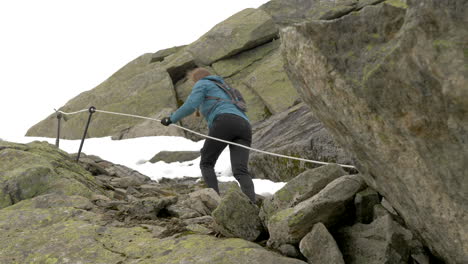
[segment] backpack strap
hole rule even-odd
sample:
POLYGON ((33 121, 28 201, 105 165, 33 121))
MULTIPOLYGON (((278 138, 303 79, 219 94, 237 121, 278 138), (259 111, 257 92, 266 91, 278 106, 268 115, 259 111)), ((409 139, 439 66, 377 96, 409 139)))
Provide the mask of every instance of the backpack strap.
POLYGON ((210 109, 207 114, 208 116, 211 112, 215 107, 217 105, 222 101, 226 101, 231 103, 237 106, 237 103, 241 100, 243 100, 243 97, 239 98, 233 93, 231 88, 226 84, 210 79, 208 79, 214 83, 226 93, 230 98, 231 99, 227 99, 213 96, 206 96, 205 99, 208 100, 215 100, 217 101, 210 109))
POLYGON ((227 85, 217 81, 213 80, 210 79, 210 80, 223 90, 231 99, 219 98, 221 97, 207 96, 204 98, 209 99, 215 99, 219 101, 221 100, 225 101, 229 101, 233 103, 234 105, 239 100, 232 92, 231 88, 227 85))

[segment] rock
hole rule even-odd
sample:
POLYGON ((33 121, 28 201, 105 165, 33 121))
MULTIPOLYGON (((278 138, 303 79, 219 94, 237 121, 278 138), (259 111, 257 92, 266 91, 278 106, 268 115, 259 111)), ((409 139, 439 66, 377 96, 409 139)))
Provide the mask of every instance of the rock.
POLYGON ((143 196, 158 196, 156 197, 164 196, 168 196, 175 195, 174 193, 167 190, 164 190, 160 185, 156 184, 152 183, 154 184, 144 184, 137 187, 137 190, 142 193, 143 196))
POLYGON ((361 176, 357 175, 351 176, 343 176, 335 180, 328 185, 316 195, 296 205, 295 207, 282 210, 273 215, 268 222, 268 230, 270 234, 268 245, 274 248, 286 243, 291 244, 299 243, 302 238, 311 230, 314 224, 321 222, 328 226, 332 226, 346 219, 345 215, 349 211, 355 194, 364 188, 365 184, 361 176))
POLYGON ((381 202, 381 205, 390 213, 394 215, 398 215, 398 214, 389 202, 384 198, 383 198, 381 202))
POLYGON ((153 157, 150 161, 151 163, 155 163, 159 161, 163 161, 167 163, 177 162, 181 162, 190 161, 196 159, 201 156, 200 155, 200 151, 161 151, 153 157))
POLYGON ((198 224, 201 225, 205 225, 207 226, 212 224, 213 222, 214 221, 212 216, 206 215, 207 216, 198 217, 184 220, 183 222, 188 225, 194 225, 198 224))
POLYGON ((119 188, 114 188, 113 197, 115 199, 119 200, 123 200, 127 199, 127 191, 125 189, 119 188))
POLYGON ((352 152, 359 161, 358 168, 370 186, 384 196, 404 219, 408 226, 422 238, 434 254, 448 263, 468 263, 468 236, 463 231, 468 224, 468 219, 463 213, 468 211, 467 190, 468 152, 466 148, 468 124, 468 85, 466 61, 466 44, 468 40, 466 25, 467 3, 462 0, 454 0, 447 4, 434 0, 417 1, 387 1, 382 4, 366 7, 358 12, 330 21, 316 21, 287 28, 281 34, 283 55, 287 63, 286 70, 299 92, 340 145, 352 152))
POLYGON ((175 204, 167 207, 167 210, 169 214, 175 217, 177 217, 181 219, 189 219, 196 218, 202 216, 200 213, 195 210, 191 208, 189 208, 180 204, 175 204))
MULTIPOLYGON (((336 144, 329 133, 317 119, 311 113, 309 107, 303 104, 299 104, 283 112, 273 116, 263 122, 253 125, 253 146, 254 148, 290 156, 333 163, 352 164, 350 156, 341 148, 336 144)), ((288 181, 308 169, 317 167, 317 164, 282 158, 261 153, 252 152, 249 162, 249 167, 252 175, 256 178, 263 178, 281 182, 288 181)))
POLYGON ((413 237, 410 231, 402 227, 388 215, 380 218, 368 225, 358 223, 351 227, 345 227, 337 234, 336 238, 342 251, 345 262, 350 264, 357 263, 367 263, 371 264, 376 263, 408 263, 410 255, 410 244, 413 237))
POLYGON ((309 263, 324 263, 345 264, 342 254, 335 240, 332 235, 328 232, 327 228, 321 223, 316 223, 313 227, 311 231, 300 241, 299 248, 301 253, 307 258, 309 263))
POLYGON ((288 107, 292 106, 299 96, 284 70, 284 63, 279 50, 277 49, 264 59, 260 63, 245 79, 244 84, 250 88, 261 98, 265 105, 272 114, 276 114, 288 109, 288 107))
POLYGON ((196 65, 193 56, 187 51, 187 47, 165 58, 161 64, 166 70, 170 76, 173 84, 175 84, 179 81, 183 79, 186 74, 186 72, 196 67, 196 65))
POLYGON ((189 194, 189 198, 183 202, 183 205, 194 210, 202 215, 209 215, 217 208, 221 201, 221 199, 214 189, 207 188, 189 194))
MULTIPOLYGON (((247 114, 251 123, 253 124, 259 121, 263 120, 271 115, 271 113, 266 104, 272 105, 273 101, 268 102, 264 101, 265 96, 261 97, 256 90, 266 90, 270 84, 267 81, 270 76, 272 76, 273 70, 268 68, 269 64, 264 61, 271 61, 270 57, 278 49, 280 42, 278 39, 273 41, 238 54, 229 58, 221 60, 213 64, 213 68, 217 74, 225 78, 225 80, 230 86, 234 87, 240 91, 247 104, 248 109, 247 114), (250 78, 257 77, 261 72, 269 75, 261 78, 263 80, 256 83, 256 86, 251 86, 246 83, 254 81, 250 78), (249 75, 255 71, 257 72, 256 76, 251 76, 249 75), (261 84, 265 87, 260 87, 261 84)), ((291 90, 292 84, 289 84, 282 80, 282 84, 288 84, 290 87, 281 90, 283 96, 286 91, 291 90)), ((280 107, 274 106, 275 109, 280 107)))
POLYGON ((299 0, 294 2, 281 0, 272 0, 259 7, 263 10, 271 15, 276 23, 281 26, 286 26, 305 21, 322 20, 331 20, 345 15, 357 10, 361 9, 366 6, 376 4, 385 0, 355 0, 333 1, 303 0, 299 0))
POLYGON ((375 205, 380 204, 380 199, 378 193, 368 187, 366 190, 357 193, 354 201, 356 210, 356 221, 364 224, 368 224, 372 222, 374 218, 374 211, 375 205))
MULTIPOLYGON (((69 112, 88 108, 93 105, 98 106, 98 110, 104 110, 138 115, 147 117, 154 116, 164 108, 176 108, 176 103, 172 81, 170 76, 166 70, 158 64, 154 63, 150 63, 151 54, 145 54, 124 66, 105 81, 93 89, 89 91, 82 93, 68 102, 58 110, 69 112)), ((88 137, 95 137, 112 136, 120 133, 138 124, 145 122, 143 119, 101 113, 97 112, 93 116, 88 132, 88 137)), ((88 114, 84 113, 71 116, 69 116, 67 121, 61 126, 61 137, 67 139, 81 139, 83 133, 84 125, 87 122, 88 114)), ((56 137, 57 117, 53 114, 44 120, 35 125, 28 130, 27 136, 56 137)))
POLYGON ((346 175, 346 173, 339 165, 326 165, 315 169, 308 170, 295 177, 279 190, 271 197, 266 199, 264 202, 259 215, 263 222, 267 225, 268 220, 272 215, 278 211, 292 207, 301 202, 315 195, 331 182, 341 176, 346 175))
POLYGON ((277 36, 277 30, 273 21, 269 15, 262 10, 249 8, 234 15, 217 25, 199 39, 186 48, 194 57, 196 62, 202 65, 210 65, 218 60, 232 56, 242 51, 250 49, 270 41, 277 36))
MULTIPOLYGON (((160 122, 156 122, 155 120, 146 120, 142 122, 130 127, 126 128, 111 137, 114 140, 118 140, 134 138, 140 137, 157 136, 177 136, 181 137, 185 135, 181 130, 174 127, 168 126, 170 127, 161 126, 160 122)), ((152 116, 147 117, 159 120, 170 115, 174 110, 171 108, 162 108, 159 112, 152 116)))
POLYGON ((131 203, 128 208, 124 209, 124 214, 132 218, 139 219, 149 219, 156 220, 160 211, 173 204, 177 203, 177 197, 167 197, 165 198, 147 198, 136 201, 131 203))
POLYGON ((157 52, 152 54, 151 61, 149 62, 153 63, 156 62, 160 62, 170 55, 176 53, 186 47, 187 46, 176 46, 171 48, 160 50, 157 52))
POLYGON ((90 198, 93 192, 104 194, 104 190, 99 187, 91 174, 73 161, 68 154, 45 142, 35 142, 24 145, 2 141, 0 153, 0 209, 14 204, 20 201, 38 196, 44 194, 78 195, 90 198))
POLYGON ((374 220, 383 216, 390 215, 390 213, 380 204, 378 204, 374 206, 373 213, 373 220, 374 220))
POLYGON ((110 184, 116 188, 122 188, 126 189, 130 187, 133 187, 142 185, 144 182, 143 180, 130 176, 126 176, 128 177, 116 178, 112 178, 110 182, 110 184))
POLYGON ((190 224, 186 226, 187 229, 192 232, 196 234, 207 235, 213 234, 214 232, 214 231, 202 225, 198 224, 190 224))
POLYGON ((411 257, 414 260, 415 264, 429 264, 431 263, 429 257, 427 255, 423 254, 412 254, 411 257))
POLYGON ((222 199, 218 207, 213 211, 212 215, 215 222, 215 230, 227 237, 238 237, 250 241, 256 240, 262 232, 263 228, 260 218, 258 217, 259 209, 251 203, 248 197, 243 194, 240 190, 231 189, 222 199))
POLYGON ((213 70, 220 76, 224 78, 229 78, 242 72, 251 66, 261 61, 273 52, 279 48, 280 42, 279 40, 275 40, 259 46, 255 48, 241 52, 231 57, 224 59, 218 61, 212 64, 213 70))
POLYGON ((277 250, 282 254, 286 256, 295 258, 299 258, 301 255, 298 249, 294 246, 290 244, 282 244, 277 250))

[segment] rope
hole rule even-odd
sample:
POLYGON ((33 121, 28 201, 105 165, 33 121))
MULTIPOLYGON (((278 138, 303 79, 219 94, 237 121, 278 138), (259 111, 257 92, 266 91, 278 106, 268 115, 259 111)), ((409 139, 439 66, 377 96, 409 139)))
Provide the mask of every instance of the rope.
MULTIPOLYGON (((237 146, 253 151, 273 156, 284 158, 301 161, 311 163, 319 164, 324 165, 333 164, 335 163, 331 163, 306 159, 295 157, 274 153, 253 148, 233 142, 228 141, 202 134, 184 127, 174 124, 170 125, 197 135, 202 137, 237 146)), ((100 110, 95 109, 95 112, 131 117, 149 120, 160 122, 161 120, 153 118, 136 115, 108 111, 100 110)), ((71 115, 80 113, 88 111, 88 109, 84 109, 79 111, 69 113, 61 111, 55 111, 67 115, 71 115)), ((351 165, 340 164, 336 164, 342 167, 355 169, 357 168, 351 165)))
POLYGON ((72 115, 84 112, 88 112, 89 110, 90 109, 85 109, 74 112, 67 113, 62 111, 58 111, 54 109, 56 112, 61 113, 67 115, 72 115))

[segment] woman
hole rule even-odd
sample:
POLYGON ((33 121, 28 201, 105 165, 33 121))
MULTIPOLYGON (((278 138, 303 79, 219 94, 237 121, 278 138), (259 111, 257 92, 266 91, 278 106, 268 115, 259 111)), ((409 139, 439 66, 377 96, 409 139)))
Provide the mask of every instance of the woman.
MULTIPOLYGON (((248 117, 236 105, 232 103, 229 95, 220 87, 215 82, 226 84, 222 77, 213 75, 205 68, 197 68, 188 74, 189 79, 195 83, 189 96, 183 105, 168 117, 162 118, 161 123, 166 126, 178 121, 194 112, 199 108, 204 117, 207 121, 209 130, 209 136, 244 145, 250 146, 252 137, 251 128, 248 117), (214 98, 221 98, 225 100, 217 100, 214 98)), ((230 151, 230 157, 233 175, 239 183, 243 192, 248 196, 251 201, 255 203, 255 194, 253 182, 248 172, 248 168, 249 150, 235 145, 229 145, 230 151)), ((201 151, 201 156, 200 167, 202 175, 208 187, 212 188, 219 193, 218 184, 214 168, 218 158, 228 144, 207 138, 201 151)))

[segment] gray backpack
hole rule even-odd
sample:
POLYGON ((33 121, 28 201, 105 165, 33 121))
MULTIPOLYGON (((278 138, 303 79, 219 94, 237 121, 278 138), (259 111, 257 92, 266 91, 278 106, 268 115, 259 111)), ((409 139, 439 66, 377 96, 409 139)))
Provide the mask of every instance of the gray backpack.
POLYGON ((220 101, 228 101, 235 105, 237 108, 243 112, 247 112, 247 107, 246 103, 239 90, 233 88, 226 84, 210 79, 213 82, 227 94, 229 95, 230 99, 226 99, 218 97, 210 96, 206 96, 205 99, 213 99, 219 101, 210 109, 209 113, 220 101))

